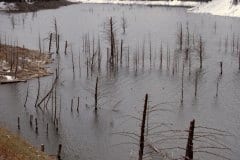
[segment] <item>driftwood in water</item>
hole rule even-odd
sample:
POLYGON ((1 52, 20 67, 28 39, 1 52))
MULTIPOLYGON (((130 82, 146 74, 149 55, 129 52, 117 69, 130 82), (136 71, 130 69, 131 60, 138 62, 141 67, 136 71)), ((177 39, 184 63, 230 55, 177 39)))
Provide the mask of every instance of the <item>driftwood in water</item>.
POLYGON ((50 95, 52 92, 57 82, 58 77, 56 77, 54 81, 50 90, 49 91, 42 99, 37 105, 40 106, 49 95, 50 97, 50 95))
POLYGON ((9 80, 5 81, 0 81, 0 84, 9 84, 14 83, 27 82, 27 80, 13 80, 7 81, 9 80))

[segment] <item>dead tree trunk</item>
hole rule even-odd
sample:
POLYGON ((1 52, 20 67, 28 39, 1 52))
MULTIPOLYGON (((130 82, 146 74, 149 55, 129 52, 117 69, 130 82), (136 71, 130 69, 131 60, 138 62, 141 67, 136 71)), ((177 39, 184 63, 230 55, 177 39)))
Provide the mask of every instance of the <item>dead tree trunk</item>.
POLYGON ((49 44, 49 54, 51 51, 52 39, 52 33, 50 33, 49 44))
POLYGON ((16 80, 17 78, 18 67, 19 61, 19 55, 18 50, 17 48, 16 58, 16 62, 15 66, 16 64, 15 69, 15 76, 14 74, 16 80))
POLYGON ((120 63, 122 66, 122 62, 123 52, 123 40, 121 40, 120 49, 120 63))
POLYGON ((240 50, 238 54, 239 58, 238 56, 239 60, 239 71, 240 69, 240 50))
POLYGON ((35 103, 35 107, 37 107, 38 99, 39 101, 40 89, 40 78, 38 76, 38 86, 37 97, 35 103))
POLYGON ((162 65, 163 57, 163 51, 162 44, 161 42, 160 53, 160 69, 162 69, 162 65))
POLYGON ((181 84, 181 104, 183 104, 184 94, 184 70, 185 66, 184 65, 184 61, 183 63, 182 73, 181 84))
POLYGON ((200 69, 202 69, 203 53, 203 45, 202 38, 200 35, 199 45, 199 49, 200 63, 200 69))
POLYGON ((188 140, 186 148, 185 160, 193 160, 193 142, 194 132, 195 124, 195 120, 193 119, 190 123, 189 133, 188 140))
POLYGON ((220 65, 220 75, 222 75, 223 71, 223 62, 221 60, 220 65))
POLYGON ((197 97, 197 93, 198 85, 198 71, 196 71, 195 78, 195 92, 194 93, 195 97, 197 97))
POLYGON ((26 99, 25 97, 24 107, 26 108, 28 98, 29 94, 29 84, 28 84, 27 88, 26 99))
POLYGON ((115 47, 114 42, 114 36, 113 25, 112 16, 110 19, 110 54, 111 58, 110 56, 110 62, 113 67, 114 65, 114 45, 115 47))
POLYGON ((180 28, 179 39, 179 49, 182 50, 183 42, 183 35, 182 24, 180 24, 180 28))
POLYGON ((95 111, 97 111, 98 107, 97 109, 98 97, 98 76, 96 80, 95 93, 95 111))
POLYGON ((142 118, 141 131, 139 146, 139 155, 138 160, 143 160, 144 144, 144 140, 145 128, 146 114, 147 110, 148 94, 145 95, 145 100, 142 118))
POLYGON ((72 67, 73 75, 73 79, 75 79, 75 72, 74 59, 72 48, 71 46, 71 50, 72 62, 72 67))
POLYGON ((98 40, 98 71, 100 71, 101 67, 101 46, 99 38, 98 40))
POLYGON ((67 54, 67 50, 68 44, 66 40, 65 42, 65 51, 64 49, 65 56, 67 54))

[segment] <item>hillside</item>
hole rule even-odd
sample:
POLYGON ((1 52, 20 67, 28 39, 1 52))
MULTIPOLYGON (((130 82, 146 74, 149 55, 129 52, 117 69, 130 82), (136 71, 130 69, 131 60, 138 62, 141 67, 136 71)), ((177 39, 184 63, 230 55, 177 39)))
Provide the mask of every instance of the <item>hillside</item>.
POLYGON ((51 160, 51 158, 42 152, 41 152, 37 150, 33 147, 18 136, 16 135, 11 134, 10 132, 2 128, 0 128, 0 160, 37 160, 35 159, 42 160, 51 160))

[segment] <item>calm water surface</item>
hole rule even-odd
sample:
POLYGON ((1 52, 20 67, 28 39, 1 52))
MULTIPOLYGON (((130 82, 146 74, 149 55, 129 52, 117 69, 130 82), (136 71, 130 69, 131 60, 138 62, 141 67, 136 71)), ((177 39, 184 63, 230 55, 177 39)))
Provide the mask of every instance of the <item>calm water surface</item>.
MULTIPOLYGON (((152 141, 159 140, 169 136, 158 144, 162 149, 171 146, 185 148, 187 142, 186 138, 187 134, 184 130, 188 129, 189 123, 194 117, 196 121, 196 135, 202 134, 207 137, 193 143, 196 151, 208 150, 234 160, 239 160, 240 138, 240 74, 238 68, 237 44, 239 33, 240 20, 236 18, 229 18, 188 13, 185 8, 108 5, 79 4, 52 10, 46 10, 33 13, 10 14, 0 13, 0 27, 1 41, 9 44, 13 43, 33 49, 39 49, 39 38, 40 36, 42 49, 47 51, 49 33, 54 32, 54 18, 56 18, 60 37, 60 77, 57 87, 57 116, 59 120, 59 133, 55 131, 52 119, 52 108, 50 104, 44 112, 34 107, 37 91, 37 80, 32 80, 27 83, 23 83, 0 86, 0 121, 2 125, 19 134, 36 147, 40 147, 40 144, 45 144, 46 152, 50 154, 55 154, 59 143, 63 144, 62 159, 67 160, 81 159, 106 160, 121 160, 130 159, 138 153, 137 141, 130 137, 132 132, 139 134, 140 130, 139 122, 135 117, 140 118, 144 101, 145 94, 149 93, 149 105, 159 110, 150 114, 149 123, 149 129, 161 124, 161 127, 150 130, 149 134, 152 141), (109 75, 106 69, 106 50, 108 43, 106 36, 106 29, 110 17, 113 17, 114 25, 118 42, 123 38, 123 63, 115 75, 109 75), (182 24, 185 45, 186 28, 189 26, 191 50, 191 75, 189 75, 189 62, 185 63, 184 82, 184 101, 182 106, 180 102, 181 95, 182 61, 181 54, 176 54, 177 42, 177 36, 179 32, 180 24, 182 24), (94 42, 96 51, 98 39, 100 40, 102 57, 101 73, 94 73, 87 78, 86 55, 83 51, 83 40, 88 34, 92 47, 94 42), (204 53, 203 68, 199 76, 197 98, 194 97, 195 72, 199 67, 199 58, 197 52, 200 34, 202 36, 204 47, 204 53), (214 143, 211 139, 217 138, 212 135, 217 130, 205 129, 200 126, 222 130, 221 134, 231 134, 231 136, 220 136, 215 140, 226 145, 233 151, 227 151, 220 149, 211 150, 206 147, 214 143), (101 96, 99 103, 100 109, 94 113, 94 87, 97 74, 100 80, 99 88, 101 96), (34 128, 30 128, 29 121, 30 113, 39 119, 39 135, 35 134, 34 128), (220 78, 218 96, 216 98, 216 88, 219 75, 219 61, 223 61, 223 74, 220 78), (172 69, 174 56, 178 55, 180 60, 178 68, 174 75, 172 69), (127 23, 126 34, 122 34, 121 20, 124 16, 127 23), (163 47, 163 68, 159 69, 160 49, 161 43, 163 47), (30 94, 26 109, 23 107, 28 84, 30 94), (171 58, 169 71, 167 69, 167 48, 169 48, 171 58), (168 135, 154 134, 159 131, 166 131, 179 130, 168 135), (69 43, 68 54, 64 56, 64 43, 66 39, 69 43), (75 76, 73 80, 71 52, 74 56, 75 70, 75 76), (21 131, 17 130, 17 116, 21 117, 21 131), (138 53, 139 63, 137 71, 134 62, 138 53), (143 69, 142 60, 143 45, 145 54, 145 63, 143 69), (79 114, 76 110, 77 103, 77 97, 80 97, 79 114), (130 64, 127 68, 127 60, 128 47, 130 55, 130 64), (73 113, 71 113, 71 99, 74 99, 73 113), (49 126, 49 135, 45 134, 47 122, 49 126), (149 55, 151 45, 151 66, 149 55), (235 48, 233 53, 233 38, 235 48), (79 53, 81 61, 79 68, 79 53), (120 131, 124 136, 120 136, 120 131)), ((41 98, 47 93, 51 86, 53 77, 41 77, 41 98)), ((208 159, 222 159, 201 152, 195 154, 195 158, 208 159)), ((170 156, 177 157, 185 152, 180 149, 167 150, 170 156)), ((53 72, 56 64, 51 65, 53 72)))

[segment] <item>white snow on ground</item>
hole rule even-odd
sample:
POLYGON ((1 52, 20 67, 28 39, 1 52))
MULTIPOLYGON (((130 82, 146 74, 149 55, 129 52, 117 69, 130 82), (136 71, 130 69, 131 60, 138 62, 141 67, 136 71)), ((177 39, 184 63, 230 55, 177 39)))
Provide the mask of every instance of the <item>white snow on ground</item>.
POLYGON ((199 3, 201 2, 185 1, 176 0, 164 1, 150 1, 132 0, 67 0, 73 2, 87 3, 106 4, 116 4, 135 5, 142 5, 161 6, 177 6, 190 7, 194 7, 189 9, 190 12, 197 13, 206 13, 214 15, 225 16, 236 17, 240 17, 240 1, 238 5, 234 5, 232 4, 232 0, 212 0, 211 2, 205 3, 207 2, 199 3))
POLYGON ((15 4, 13 3, 0 2, 0 10, 11 10, 15 9, 15 4))
POLYGON ((8 80, 10 81, 15 79, 13 78, 15 77, 6 75, 4 77, 8 80))
POLYGON ((232 4, 232 0, 213 0, 213 1, 208 3, 204 3, 190 9, 188 10, 195 13, 206 13, 214 15, 225 16, 236 17, 240 17, 240 1, 238 5, 234 5, 232 4))
POLYGON ((136 0, 138 1, 124 0, 68 0, 71 2, 76 2, 87 3, 104 4, 116 4, 133 5, 144 5, 161 6, 180 6, 191 7, 196 6, 200 4, 199 2, 185 1, 186 2, 177 0, 169 1, 142 1, 136 0))

